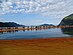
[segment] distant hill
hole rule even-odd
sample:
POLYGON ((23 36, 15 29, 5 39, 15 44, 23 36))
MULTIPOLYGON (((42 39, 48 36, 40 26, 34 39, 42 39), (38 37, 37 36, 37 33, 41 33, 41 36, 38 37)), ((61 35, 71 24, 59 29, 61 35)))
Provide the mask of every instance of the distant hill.
POLYGON ((73 25, 73 14, 70 14, 72 15, 67 16, 64 18, 63 19, 59 25, 60 26, 64 26, 69 25, 69 26, 73 25))
POLYGON ((55 26, 52 24, 41 24, 43 25, 38 25, 41 26, 55 26))
POLYGON ((25 25, 21 25, 13 22, 0 22, 0 27, 20 27, 25 25))

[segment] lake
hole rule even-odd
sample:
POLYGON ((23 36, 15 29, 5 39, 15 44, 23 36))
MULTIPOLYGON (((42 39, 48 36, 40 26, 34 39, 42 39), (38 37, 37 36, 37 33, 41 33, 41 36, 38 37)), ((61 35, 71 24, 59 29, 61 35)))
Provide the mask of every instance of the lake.
POLYGON ((11 39, 28 39, 41 38, 55 38, 68 37, 72 37, 73 35, 73 28, 50 28, 52 29, 48 29, 38 30, 24 30, 16 31, 18 30, 14 31, 4 32, 0 32, 0 40, 6 39, 4 40, 11 39))

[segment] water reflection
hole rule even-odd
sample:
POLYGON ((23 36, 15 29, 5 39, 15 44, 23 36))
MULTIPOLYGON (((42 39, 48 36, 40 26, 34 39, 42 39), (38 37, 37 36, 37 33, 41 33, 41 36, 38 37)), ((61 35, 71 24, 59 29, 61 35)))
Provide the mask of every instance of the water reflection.
POLYGON ((25 30, 22 31, 25 32, 25 30))
POLYGON ((3 34, 3 32, 0 32, 0 34, 3 34))
MULTIPOLYGON (((33 29, 33 28, 32 29, 22 30, 24 33, 25 31, 38 31, 38 30, 45 30, 45 28, 44 29, 42 29, 40 27, 38 28, 36 27, 36 29, 33 29)), ((14 32, 17 32, 21 30, 10 30, 10 31, 5 31, 5 32, 0 31, 0 34, 4 34, 4 33, 14 33, 14 32)), ((46 29, 50 29, 50 28, 46 28, 46 29)), ((29 28, 29 27, 28 27, 29 28)), ((52 29, 52 28, 51 28, 52 29)))
MULTIPOLYGON (((63 34, 73 35, 73 28, 61 28, 63 34)), ((28 30, 22 30, 23 32, 30 31, 36 31, 41 30, 45 30, 45 29, 46 28, 42 29, 39 27, 40 28, 36 27, 36 29, 30 29, 32 30, 26 29, 28 30), (38 28, 38 29, 37 30, 37 28, 38 28)), ((7 33, 12 33, 20 31, 18 30, 10 30, 12 31, 0 32, 0 34, 7 33)), ((49 30, 52 29, 56 29, 54 28, 47 28, 46 30, 49 29, 49 30)), ((59 29, 60 29, 60 28, 59 27, 59 29)))
POLYGON ((11 33, 18 32, 18 30, 10 30, 12 31, 0 32, 0 34, 8 33, 11 33))
POLYGON ((73 28, 61 28, 61 29, 64 35, 65 34, 72 35, 73 37, 73 28))

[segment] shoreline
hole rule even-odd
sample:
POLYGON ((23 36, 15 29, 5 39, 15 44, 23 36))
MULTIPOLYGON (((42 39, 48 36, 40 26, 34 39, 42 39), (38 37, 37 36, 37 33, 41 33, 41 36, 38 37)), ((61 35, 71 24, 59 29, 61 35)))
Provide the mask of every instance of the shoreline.
POLYGON ((73 38, 42 38, 44 39, 40 38, 42 39, 37 39, 23 40, 0 40, 0 55, 73 55, 73 38))
POLYGON ((4 41, 3 42, 9 41, 7 42, 16 41, 41 41, 39 40, 43 41, 41 40, 45 41, 49 40, 47 41, 52 40, 63 40, 64 41, 69 40, 73 40, 73 37, 51 37, 53 38, 49 37, 51 38, 36 38, 24 39, 0 39, 0 42, 4 41))

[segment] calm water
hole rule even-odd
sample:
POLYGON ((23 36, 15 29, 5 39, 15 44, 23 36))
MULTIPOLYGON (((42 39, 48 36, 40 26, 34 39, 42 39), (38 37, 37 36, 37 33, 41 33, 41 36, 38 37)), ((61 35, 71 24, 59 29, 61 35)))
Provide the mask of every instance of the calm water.
POLYGON ((14 31, 2 33, 0 33, 0 39, 26 39, 39 38, 47 38, 60 37, 72 37, 73 35, 73 28, 61 28, 63 29, 58 28, 54 28, 54 30, 52 27, 51 29, 39 30, 34 30, 30 31, 32 30, 26 31, 14 31))

